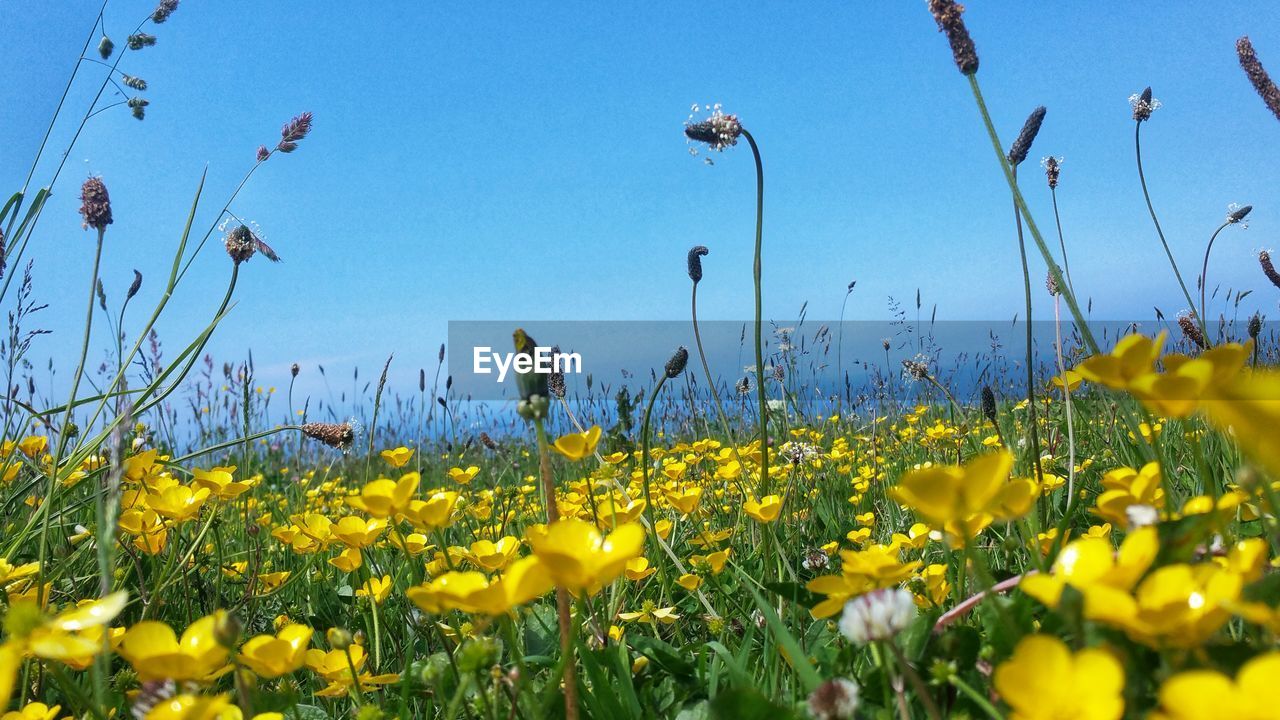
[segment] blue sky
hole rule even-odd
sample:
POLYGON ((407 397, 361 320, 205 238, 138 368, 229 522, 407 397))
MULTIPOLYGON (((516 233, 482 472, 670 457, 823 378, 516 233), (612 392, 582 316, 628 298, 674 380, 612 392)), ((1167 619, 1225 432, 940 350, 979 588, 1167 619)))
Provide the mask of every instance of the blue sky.
MULTIPOLYGON (((79 227, 77 189, 84 176, 102 174, 116 208, 102 278, 116 303, 138 268, 147 279, 130 315, 136 328, 155 299, 202 169, 210 169, 199 227, 206 227, 262 143, 274 144, 280 124, 303 109, 315 112, 315 130, 294 155, 272 157, 232 208, 258 223, 285 263, 250 262, 242 272, 237 305, 209 347, 217 361, 236 360, 252 349, 263 382, 284 385, 292 361, 348 379, 354 364, 368 377, 394 351, 393 381, 408 390, 421 366, 432 367, 449 319, 681 319, 688 310, 685 252, 694 243, 710 246, 700 298, 704 318, 749 319, 754 179, 746 145, 725 153, 710 167, 690 156, 680 130, 692 103, 721 102, 759 138, 766 168, 766 315, 785 321, 808 300, 810 319, 835 319, 848 281, 857 279, 848 318, 887 320, 886 298, 912 299, 918 287, 940 319, 1006 319, 1019 311, 1022 293, 1009 198, 973 104, 922 2, 764 4, 731 13, 724 4, 453 3, 294 4, 185 0, 150 49, 128 55, 121 68, 150 82, 148 119, 137 123, 123 107, 93 118, 75 147, 34 240, 36 295, 52 304, 39 323, 55 331, 32 350, 38 366, 50 355, 69 374, 91 259, 91 237, 79 227)), ((1065 156, 1059 198, 1075 284, 1099 318, 1150 318, 1153 305, 1172 315, 1184 306, 1150 225, 1137 184, 1127 97, 1150 83, 1163 105, 1143 132, 1148 178, 1161 219, 1188 278, 1196 274, 1204 243, 1232 202, 1254 204, 1250 230, 1226 232, 1215 249, 1210 282, 1256 291, 1245 303, 1275 315, 1279 292, 1261 276, 1253 253, 1278 243, 1280 169, 1272 159, 1280 131, 1237 67, 1233 41, 1249 33, 1263 61, 1280 73, 1280 24, 1270 3, 1021 3, 974 0, 966 17, 982 58, 980 77, 1006 144, 1036 104, 1050 109, 1025 171, 1027 195, 1045 230, 1053 225, 1038 158, 1065 156)), ((94 1, 8 5, 0 61, 6 69, 0 187, 18 188, 98 6, 94 1)), ((211 244, 179 291, 159 329, 171 355, 207 321, 222 294, 231 262, 211 244)), ((152 3, 111 0, 106 23, 118 46, 152 3)), ((90 66, 72 91, 69 108, 82 109, 104 69, 90 66)), ((1039 289, 1044 263, 1033 257, 1040 317, 1051 308, 1039 289)), ((50 143, 62 149, 74 124, 68 116, 50 143)))

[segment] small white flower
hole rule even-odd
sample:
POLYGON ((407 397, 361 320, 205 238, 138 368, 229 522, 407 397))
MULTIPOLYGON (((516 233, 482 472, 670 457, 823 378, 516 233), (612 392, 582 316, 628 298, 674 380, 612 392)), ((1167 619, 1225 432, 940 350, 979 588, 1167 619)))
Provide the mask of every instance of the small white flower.
POLYGON ((767 401, 767 407, 770 412, 782 412, 785 408, 785 404, 783 400, 777 399, 771 399, 767 401))
POLYGON ((816 720, 853 720, 860 701, 860 687, 855 681, 843 678, 833 678, 818 686, 809 696, 807 702, 809 713, 816 720))
POLYGON ((876 590, 859 596, 846 603, 839 624, 840 631, 846 638, 860 645, 891 639, 903 630, 919 612, 911 593, 901 588, 876 590))
POLYGON ((1133 530, 1143 527, 1153 525, 1158 521, 1159 517, 1157 509, 1151 505, 1139 504, 1135 504, 1127 507, 1125 512, 1129 525, 1129 530, 1133 530))

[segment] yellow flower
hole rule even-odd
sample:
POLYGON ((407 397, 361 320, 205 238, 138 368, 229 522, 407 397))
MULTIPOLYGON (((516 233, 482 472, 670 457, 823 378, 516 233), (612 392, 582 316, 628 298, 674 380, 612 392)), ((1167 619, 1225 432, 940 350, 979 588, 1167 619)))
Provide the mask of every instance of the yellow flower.
POLYGON ((694 486, 678 491, 666 491, 666 497, 669 503, 679 512, 683 515, 688 515, 694 512, 697 508, 700 502, 702 494, 702 488, 694 486))
POLYGON ((299 624, 285 625, 276 635, 259 635, 245 642, 237 659, 261 678, 275 678, 297 671, 303 664, 313 633, 312 628, 299 624))
POLYGON ((292 574, 288 571, 282 571, 280 572, 266 573, 257 575, 263 594, 269 594, 279 589, 292 574))
POLYGON ((571 433, 558 438, 554 444, 554 449, 570 460, 579 461, 593 454, 601 437, 601 430, 599 426, 594 426, 584 433, 571 433))
POLYGON ((414 471, 405 474, 397 481, 380 478, 366 484, 361 490, 360 495, 347 499, 347 504, 365 512, 376 518, 384 519, 403 511, 408 507, 420 483, 420 475, 414 471))
POLYGON ((355 595, 361 597, 368 597, 372 599, 375 604, 380 605, 387 599, 393 587, 390 575, 385 575, 381 578, 371 577, 359 588, 355 591, 355 595))
MULTIPOLYGON (((201 696, 190 693, 183 693, 163 700, 156 705, 144 716, 144 720, 241 720, 242 714, 237 706, 230 701, 228 692, 210 696, 201 696)), ((255 720, 259 720, 260 716, 255 716, 255 720)))
POLYGON ((1130 382, 1139 377, 1152 371, 1168 333, 1162 331, 1154 340, 1139 334, 1131 334, 1118 341, 1110 354, 1094 356, 1084 361, 1075 369, 1084 380, 1101 384, 1113 389, 1123 390, 1128 388, 1130 382))
POLYGON ((1280 426, 1280 372, 1273 370, 1240 375, 1236 380, 1221 387, 1214 398, 1203 403, 1202 407, 1206 417, 1219 430, 1230 433, 1245 452, 1274 478, 1280 478, 1280 444, 1275 441, 1276 428, 1280 426))
POLYGON ((229 467, 215 467, 209 470, 196 469, 192 471, 194 484, 202 488, 207 488, 215 497, 225 500, 234 499, 248 490, 252 487, 252 483, 245 481, 235 481, 233 475, 236 469, 233 465, 229 467))
POLYGON ((1119 662, 1109 653, 1100 649, 1085 649, 1073 654, 1060 639, 1044 635, 1029 635, 1021 640, 1009 660, 997 667, 993 683, 1003 699, 1013 710, 1010 720, 1056 720, 1063 717, 1078 720, 1120 720, 1124 711, 1124 671, 1119 662))
POLYGON ((7 589, 18 582, 39 574, 39 562, 33 562, 15 566, 11 565, 7 560, 0 558, 0 589, 7 589))
POLYGON ((536 557, 525 557, 513 563, 502 577, 491 580, 482 573, 471 571, 450 571, 424 584, 410 588, 406 594, 411 601, 425 612, 439 614, 452 610, 494 616, 504 614, 512 608, 544 594, 552 588, 551 576, 536 557))
POLYGON ((476 466, 470 466, 465 469, 458 467, 452 467, 447 472, 448 476, 456 483, 463 485, 467 485, 480 473, 480 468, 476 466))
POLYGON ((349 547, 340 552, 336 557, 329 559, 329 563, 343 572, 352 572, 362 566, 363 562, 361 553, 359 549, 349 547))
POLYGON ((33 459, 37 459, 43 455, 46 451, 48 446, 48 438, 44 436, 28 436, 18 443, 18 449, 29 458, 33 459))
POLYGON ((777 495, 769 495, 758 501, 753 498, 746 500, 743 504, 743 511, 754 520, 761 524, 769 524, 778 519, 782 508, 782 499, 777 495))
POLYGON ((391 467, 399 469, 409 462, 415 452, 405 446, 401 446, 394 449, 384 450, 379 454, 391 467))
POLYGON ((426 500, 413 500, 402 513, 405 518, 418 529, 425 533, 448 527, 452 522, 453 511, 458 499, 458 493, 452 492, 437 492, 426 500))
POLYGON ((1154 527, 1148 526, 1134 532, 1126 538, 1117 554, 1113 555, 1111 543, 1106 539, 1091 537, 1081 538, 1066 545, 1055 560, 1051 574, 1035 574, 1024 577, 1019 586, 1023 591, 1051 608, 1057 609, 1064 587, 1069 585, 1081 593, 1084 599, 1084 616, 1091 620, 1124 622, 1136 612, 1135 604, 1129 593, 1155 559, 1159 547, 1158 534, 1154 527))
POLYGON ((639 612, 619 612, 618 618, 627 622, 637 622, 653 624, 672 624, 681 617, 675 612, 676 608, 672 607, 658 608, 650 601, 646 601, 639 612))
POLYGON ((227 662, 229 651, 215 638, 215 629, 223 612, 219 611, 194 622, 179 638, 168 625, 159 621, 142 621, 129 628, 121 639, 118 652, 136 671, 140 680, 145 681, 170 679, 176 681, 209 681, 229 669, 227 662))
POLYGON ((1175 564, 1158 568, 1145 578, 1134 593, 1135 607, 1127 616, 1117 612, 1114 623, 1124 628, 1133 639, 1151 645, 1170 645, 1183 648, 1194 648, 1202 644, 1228 621, 1239 600, 1244 579, 1239 575, 1216 565, 1207 563, 1198 565, 1175 564))
POLYGON ((333 525, 331 531, 333 536, 349 547, 356 548, 365 548, 375 543, 387 528, 387 520, 375 519, 368 520, 355 516, 345 516, 333 525))
POLYGON ((692 592, 696 590, 701 586, 703 579, 697 575, 686 573, 677 578, 676 582, 683 588, 688 591, 692 592))
POLYGON ((1162 720, 1215 720, 1219 718, 1258 719, 1280 717, 1280 696, 1276 681, 1280 676, 1280 652, 1274 651, 1253 657, 1240 668, 1234 681, 1221 673, 1211 670, 1196 670, 1181 672, 1165 680, 1158 692, 1161 709, 1150 717, 1162 720))
POLYGON ((1004 450, 979 456, 963 466, 931 466, 907 473, 890 492, 892 498, 915 511, 935 528, 944 528, 950 524, 959 523, 966 525, 964 532, 971 532, 973 525, 984 525, 980 519, 998 509, 1002 499, 1001 494, 1009 478, 1013 463, 1013 456, 1004 450))
POLYGON ((55 720, 62 707, 56 705, 51 707, 39 702, 34 702, 26 705, 19 710, 5 713, 0 716, 0 720, 55 720))
POLYGON ((1160 465, 1156 462, 1149 462, 1139 470, 1126 467, 1116 468, 1106 473, 1101 480, 1104 491, 1097 498, 1094 513, 1115 525, 1122 526, 1129 525, 1127 510, 1132 505, 1146 505, 1158 509, 1164 508, 1164 497, 1160 465))
POLYGON ((657 572, 657 568, 651 567, 647 557, 640 556, 627 561, 624 571, 624 576, 631 580, 636 581, 642 580, 657 572))
POLYGON ((577 519, 563 519, 546 526, 533 526, 527 532, 527 538, 534 554, 546 567, 554 583, 574 593, 585 591, 590 595, 620 575, 630 560, 642 554, 645 536, 643 527, 635 523, 620 524, 609 536, 603 536, 595 526, 577 519))
POLYGON ((204 503, 210 495, 210 491, 206 486, 194 490, 188 486, 175 484, 157 493, 150 493, 146 495, 145 500, 146 504, 159 515, 176 522, 182 522, 192 519, 197 516, 204 503))
POLYGON ((520 545, 520 541, 512 536, 506 536, 495 542, 484 540, 479 540, 471 544, 469 548, 458 554, 480 569, 490 572, 501 570, 513 559, 520 545))

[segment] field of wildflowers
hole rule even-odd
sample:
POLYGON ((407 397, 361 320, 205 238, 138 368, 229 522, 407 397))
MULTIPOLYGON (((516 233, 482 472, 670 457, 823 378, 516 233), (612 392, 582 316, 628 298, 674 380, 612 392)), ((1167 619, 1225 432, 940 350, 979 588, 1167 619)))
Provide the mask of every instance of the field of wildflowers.
MULTIPOLYGON (((1159 104, 1149 87, 1131 97, 1138 175, 1153 225, 1152 245, 1188 302, 1169 332, 1096 337, 1078 302, 1057 214, 1058 158, 1042 160, 1058 232, 1045 234, 1025 202, 1019 179, 1047 111, 1038 107, 1009 146, 998 138, 979 84, 979 55, 955 1, 926 3, 972 95, 985 133, 1010 191, 1025 288, 1026 358, 961 402, 935 357, 912 358, 859 395, 821 406, 795 403, 778 346, 767 348, 762 310, 765 140, 720 107, 696 108, 683 134, 701 153, 750 152, 755 170, 754 322, 745 338, 757 371, 735 384, 718 384, 697 330, 697 293, 708 248, 688 250, 695 347, 679 347, 639 392, 575 399, 559 374, 518 373, 514 414, 481 433, 458 428, 466 406, 423 370, 416 395, 394 395, 384 367, 365 422, 315 422, 290 394, 285 425, 247 363, 216 368, 204 349, 231 306, 240 272, 256 258, 280 259, 234 208, 257 168, 306 147, 312 114, 291 118, 229 193, 210 228, 194 227, 209 190, 201 179, 156 307, 126 316, 143 278, 111 304, 98 275, 114 224, 108 179, 92 177, 82 184, 80 218, 44 217, 45 201, 63 166, 39 189, 27 182, 0 211, 0 299, 13 308, 0 352, 7 375, 0 452, 0 716, 4 720, 422 718, 901 718, 1280 718, 1280 344, 1261 318, 1210 317, 1210 255, 1217 235, 1247 220, 1251 207, 1232 207, 1208 240, 1198 276, 1186 277, 1166 242, 1143 175, 1140 136, 1159 104), (62 402, 40 402, 28 377, 40 306, 25 268, 37 225, 81 225, 95 242, 95 265, 84 292, 84 339, 62 402), (164 363, 155 349, 155 325, 197 253, 221 243, 229 259, 227 291, 201 331, 164 363), (1043 259, 1059 317, 1049 360, 1032 353, 1032 264, 1043 259), (117 340, 97 381, 86 368, 94 325, 105 322, 117 340), (190 400, 191 418, 177 412, 175 399, 190 400)), ((96 20, 75 73, 103 72, 102 91, 82 113, 61 105, 53 121, 85 123, 114 106, 144 118, 146 81, 122 72, 131 53, 150 51, 180 2, 163 0, 118 46, 96 20)), ((1280 94, 1245 37, 1235 51, 1265 106, 1280 119, 1280 94)), ((1280 292, 1280 277, 1265 250, 1258 259, 1267 292, 1280 292)), ((511 327, 514 353, 529 356, 540 345, 522 329, 511 327)))

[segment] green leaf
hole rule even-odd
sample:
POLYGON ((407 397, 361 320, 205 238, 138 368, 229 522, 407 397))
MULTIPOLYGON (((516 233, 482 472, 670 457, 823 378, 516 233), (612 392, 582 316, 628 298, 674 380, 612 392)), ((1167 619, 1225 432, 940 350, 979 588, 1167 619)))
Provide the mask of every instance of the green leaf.
POLYGON ((773 701, 754 688, 746 687, 737 687, 720 692, 710 706, 710 717, 715 720, 786 720, 798 717, 792 710, 773 701))
POLYGON ((645 636, 639 636, 631 640, 631 644, 635 649, 654 663, 657 667, 681 682, 696 683, 696 668, 691 659, 681 653, 678 649, 658 639, 645 636))
MULTIPOLYGON (((763 615, 767 625, 805 688, 806 693, 811 692, 823 681, 821 677, 809 662, 807 655, 797 641, 787 630, 772 607, 746 578, 742 578, 743 586, 749 589, 757 607, 763 615)), ((742 570, 735 571, 742 575, 742 570)))
POLYGON ((822 597, 808 590, 801 584, 793 582, 770 582, 764 583, 764 587, 787 601, 795 603, 810 609, 822 601, 822 597))

